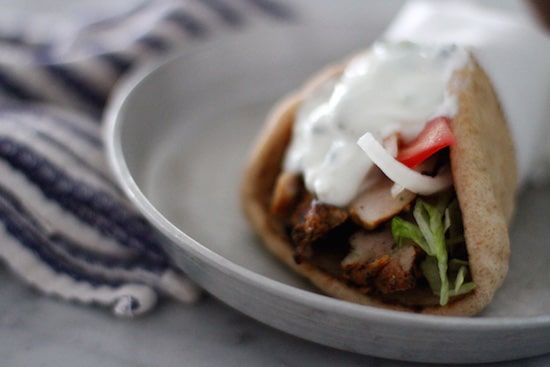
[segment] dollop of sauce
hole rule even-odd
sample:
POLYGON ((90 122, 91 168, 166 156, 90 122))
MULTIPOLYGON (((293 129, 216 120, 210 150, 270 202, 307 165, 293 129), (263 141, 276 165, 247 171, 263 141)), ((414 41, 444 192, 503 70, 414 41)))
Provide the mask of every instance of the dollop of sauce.
POLYGON ((397 132, 403 141, 411 140, 419 134, 428 120, 438 116, 454 117, 457 109, 456 97, 448 93, 449 82, 454 71, 464 67, 469 61, 467 50, 453 46, 427 46, 404 42, 394 43, 376 43, 370 49, 352 59, 341 75, 326 81, 309 95, 302 103, 293 126, 293 135, 284 163, 284 170, 302 173, 308 190, 316 195, 318 199, 326 203, 341 206, 349 204, 359 193, 362 184, 373 164, 357 144, 357 140, 368 131, 380 141, 397 132))

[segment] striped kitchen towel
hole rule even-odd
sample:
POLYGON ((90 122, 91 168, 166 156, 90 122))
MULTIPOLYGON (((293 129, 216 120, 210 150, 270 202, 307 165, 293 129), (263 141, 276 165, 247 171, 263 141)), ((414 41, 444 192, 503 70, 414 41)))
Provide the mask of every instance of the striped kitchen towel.
POLYGON ((135 316, 151 310, 160 296, 169 296, 188 304, 198 300, 200 291, 182 272, 172 265, 160 245, 155 231, 129 203, 111 177, 104 155, 100 119, 106 101, 117 80, 137 64, 193 41, 212 36, 217 32, 235 31, 252 21, 287 21, 293 16, 285 4, 269 0, 127 0, 121 1, 78 1, 79 6, 57 12, 17 9, 3 11, 0 20, 0 258, 22 280, 48 295, 77 302, 111 307, 118 316, 135 316))

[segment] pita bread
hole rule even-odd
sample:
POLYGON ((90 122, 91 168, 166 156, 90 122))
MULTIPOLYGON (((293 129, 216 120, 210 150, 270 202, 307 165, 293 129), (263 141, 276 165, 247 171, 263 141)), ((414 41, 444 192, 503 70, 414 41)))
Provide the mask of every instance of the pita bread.
POLYGON ((457 143, 451 147, 450 158, 455 188, 462 213, 471 274, 477 288, 461 298, 452 299, 445 307, 424 300, 433 296, 421 292, 402 302, 389 302, 358 292, 343 281, 321 270, 307 261, 296 264, 293 257, 293 248, 280 220, 268 212, 275 183, 282 168, 282 162, 291 137, 294 117, 304 96, 323 81, 341 72, 345 64, 328 67, 312 79, 300 90, 284 99, 271 113, 253 148, 243 176, 241 196, 243 208, 247 218, 269 251, 294 271, 307 279, 327 295, 365 305, 419 313, 461 316, 475 315, 490 303, 496 290, 501 286, 508 270, 510 250, 508 227, 513 211, 517 180, 514 149, 510 133, 496 94, 488 77, 473 58, 469 66, 454 73, 449 90, 457 96, 459 110, 451 125, 457 143))

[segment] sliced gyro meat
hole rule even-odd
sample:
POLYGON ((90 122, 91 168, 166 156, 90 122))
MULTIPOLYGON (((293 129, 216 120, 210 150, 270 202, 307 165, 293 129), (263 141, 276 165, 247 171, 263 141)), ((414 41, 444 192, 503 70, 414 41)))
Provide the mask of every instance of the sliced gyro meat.
POLYGON ((288 215, 295 207, 297 205, 304 190, 304 186, 303 181, 300 175, 292 172, 282 172, 277 179, 270 207, 270 213, 278 215, 288 215))
POLYGON ((377 183, 356 198, 350 205, 350 213, 353 220, 362 226, 367 229, 373 229, 404 210, 408 209, 417 195, 407 190, 402 190, 394 197, 391 192, 393 182, 384 176, 382 176, 377 183))
POLYGON ((347 210, 328 204, 322 203, 315 199, 310 198, 307 206, 307 199, 300 204, 294 217, 295 223, 292 228, 291 235, 292 240, 295 245, 295 261, 299 263, 310 256, 311 246, 314 242, 322 238, 326 235, 333 229, 344 223, 348 219, 349 215, 347 210))
POLYGON ((364 293, 375 291, 383 293, 389 293, 411 289, 416 285, 417 271, 417 259, 420 253, 415 247, 409 245, 401 247, 396 245, 391 233, 387 228, 381 231, 359 231, 350 237, 351 251, 341 263, 344 277, 364 293))
POLYGON ((417 263, 418 263, 417 259, 421 252, 415 247, 411 245, 396 248, 389 256, 389 261, 377 275, 374 280, 374 287, 380 292, 386 294, 407 290, 415 288, 418 275, 417 263))

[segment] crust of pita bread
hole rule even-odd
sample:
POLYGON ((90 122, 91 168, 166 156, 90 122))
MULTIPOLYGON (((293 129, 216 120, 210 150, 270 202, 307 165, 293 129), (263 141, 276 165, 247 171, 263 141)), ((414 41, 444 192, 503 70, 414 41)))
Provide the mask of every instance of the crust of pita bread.
POLYGON ((386 301, 360 293, 342 281, 307 262, 296 264, 293 257, 293 249, 280 220, 269 213, 269 205, 276 180, 282 168, 282 162, 291 137, 295 114, 305 96, 325 80, 341 73, 346 63, 328 67, 313 78, 300 90, 284 99, 273 109, 257 139, 244 172, 241 188, 241 197, 244 213, 263 243, 270 252, 294 271, 307 279, 324 293, 337 298, 369 306, 419 313, 458 316, 470 316, 478 313, 490 303, 497 289, 502 285, 508 270, 510 251, 508 227, 513 211, 517 183, 515 156, 511 135, 497 97, 489 78, 472 57, 469 66, 455 72, 450 85, 450 91, 457 96, 459 109, 451 124, 457 143, 451 147, 450 157, 455 189, 462 212, 471 273, 476 286, 475 290, 460 298, 452 299, 445 307, 433 303, 433 296, 420 294, 402 301, 386 301))

